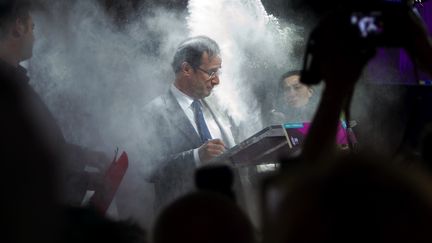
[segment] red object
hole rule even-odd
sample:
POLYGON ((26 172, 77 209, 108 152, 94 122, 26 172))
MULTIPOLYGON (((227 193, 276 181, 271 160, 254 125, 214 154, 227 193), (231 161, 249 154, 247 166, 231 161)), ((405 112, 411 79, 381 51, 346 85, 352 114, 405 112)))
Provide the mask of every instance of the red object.
POLYGON ((102 188, 100 190, 96 190, 95 193, 91 199, 90 202, 100 213, 105 214, 109 207, 112 201, 127 170, 128 166, 128 157, 126 153, 127 152, 123 152, 117 161, 115 159, 107 170, 104 177, 103 184, 102 188))

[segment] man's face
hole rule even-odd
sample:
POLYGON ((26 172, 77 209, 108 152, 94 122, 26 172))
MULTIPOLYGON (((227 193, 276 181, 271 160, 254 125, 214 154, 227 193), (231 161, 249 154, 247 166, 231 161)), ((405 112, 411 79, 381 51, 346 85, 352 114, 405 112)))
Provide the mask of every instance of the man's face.
POLYGON ((219 76, 218 72, 221 67, 222 60, 221 60, 220 56, 216 55, 210 58, 209 57, 207 52, 204 52, 201 59, 201 65, 195 69, 189 81, 189 91, 191 95, 195 98, 199 99, 204 98, 210 95, 214 87, 219 84, 219 76), (211 76, 210 73, 212 73, 215 72, 216 74, 211 76))
POLYGON ((27 18, 22 19, 23 25, 24 25, 22 31, 20 40, 21 50, 21 55, 20 55, 22 60, 26 60, 32 57, 33 51, 33 47, 35 39, 33 29, 34 31, 34 23, 31 16, 27 16, 29 17, 27 18))
POLYGON ((312 95, 312 92, 310 88, 300 82, 300 76, 298 75, 294 75, 284 79, 283 84, 284 98, 285 102, 287 102, 289 106, 297 108, 300 108, 308 104, 309 100, 312 95))

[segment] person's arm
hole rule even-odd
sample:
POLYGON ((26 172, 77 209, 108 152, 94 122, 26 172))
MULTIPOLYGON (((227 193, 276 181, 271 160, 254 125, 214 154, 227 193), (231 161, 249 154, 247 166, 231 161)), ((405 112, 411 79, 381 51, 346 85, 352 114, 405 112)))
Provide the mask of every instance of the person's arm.
MULTIPOLYGON (((198 166, 195 159, 194 151, 198 149, 199 163, 204 164, 213 158, 222 154, 225 149, 224 143, 219 139, 210 140, 200 146, 201 147, 187 149, 183 151, 172 151, 176 148, 168 144, 174 142, 168 137, 162 137, 158 132, 169 126, 163 122, 163 119, 158 119, 159 124, 147 123, 155 126, 148 130, 143 140, 145 140, 142 146, 144 156, 142 159, 146 162, 143 169, 144 175, 148 181, 153 182, 162 176, 167 173, 176 173, 176 171, 193 171, 186 168, 195 168, 198 166)), ((180 144, 187 141, 174 141, 180 144)), ((170 136, 171 132, 168 132, 164 135, 170 136)))
POLYGON ((375 48, 355 41, 355 37, 349 34, 348 30, 344 31, 334 26, 339 26, 339 15, 334 18, 330 17, 319 24, 314 34, 315 49, 313 55, 319 62, 314 70, 325 83, 325 87, 318 107, 307 136, 304 143, 301 156, 307 163, 311 163, 321 161, 333 155, 335 151, 337 130, 341 113, 344 108, 349 106, 355 87, 364 67, 374 54, 375 48))
POLYGON ((146 177, 149 182, 154 182, 158 180, 164 176, 168 171, 172 172, 179 171, 185 171, 187 167, 195 167, 193 152, 193 148, 189 150, 185 151, 179 153, 166 155, 161 155, 153 157, 153 159, 148 159, 152 161, 146 164, 148 168, 145 168, 146 173, 146 177))
MULTIPOLYGON (((186 167, 197 167, 194 155, 195 148, 178 153, 163 155, 165 154, 159 154, 154 157, 154 161, 148 169, 149 172, 148 175, 149 180, 153 182, 162 176, 167 171, 171 171, 175 173, 175 171, 184 171, 186 167)), ((225 151, 225 146, 221 139, 214 139, 208 141, 203 144, 198 148, 198 152, 199 160, 201 165, 205 165, 207 162, 220 155, 225 151)))
POLYGON ((340 90, 329 87, 324 89, 321 100, 304 144, 302 152, 302 156, 305 161, 314 162, 332 155, 336 152, 336 136, 341 112, 351 95, 340 90))
MULTIPOLYGON (((303 148, 302 155, 307 162, 314 162, 331 156, 334 152, 337 128, 341 111, 346 107, 349 107, 349 103, 353 94, 356 83, 361 74, 363 68, 374 53, 374 47, 360 46, 351 45, 352 39, 346 38, 345 33, 333 27, 338 25, 331 18, 319 24, 318 28, 321 34, 317 40, 321 44, 315 54, 319 56, 320 64, 319 71, 326 85, 320 104, 314 118, 303 148)), ((412 58, 417 61, 418 65, 431 75, 432 73, 432 43, 422 22, 413 12, 409 12, 405 15, 400 28, 401 37, 406 40, 404 48, 410 53, 412 58)))

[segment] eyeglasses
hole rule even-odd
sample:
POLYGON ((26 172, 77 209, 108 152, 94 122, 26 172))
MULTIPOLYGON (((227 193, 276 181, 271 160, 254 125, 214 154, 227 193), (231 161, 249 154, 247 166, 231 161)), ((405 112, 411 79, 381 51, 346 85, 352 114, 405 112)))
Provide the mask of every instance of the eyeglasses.
POLYGON ((221 70, 220 69, 214 70, 215 69, 209 70, 205 70, 199 67, 197 67, 197 69, 205 73, 209 76, 209 79, 213 78, 220 75, 221 74, 221 70))

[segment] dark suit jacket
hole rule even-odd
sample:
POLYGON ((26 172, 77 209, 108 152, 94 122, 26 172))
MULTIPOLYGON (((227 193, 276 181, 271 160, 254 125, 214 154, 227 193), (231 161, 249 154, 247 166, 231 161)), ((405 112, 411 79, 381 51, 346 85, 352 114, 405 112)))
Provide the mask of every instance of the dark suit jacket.
POLYGON ((57 200, 56 193, 55 166, 58 158, 57 152, 48 138, 49 133, 55 134, 57 127, 54 126, 44 130, 39 122, 40 118, 38 110, 42 112, 44 107, 36 94, 29 85, 25 70, 21 67, 15 68, 0 60, 0 158, 1 163, 0 188, 3 195, 2 204, 0 211, 2 219, 6 224, 2 235, 2 239, 11 239, 15 242, 36 241, 43 240, 33 238, 44 235, 45 229, 52 229, 53 225, 49 224, 57 200))
MULTIPOLYGON (((51 187, 61 185, 58 191, 63 201, 69 204, 79 205, 86 191, 91 178, 84 170, 88 158, 93 158, 95 152, 66 142, 60 127, 51 112, 29 83, 25 68, 20 67, 16 68, 0 60, 0 128, 2 132, 0 139, 0 149, 2 158, 10 165, 20 166, 22 176, 16 178, 35 176, 40 179, 50 180, 51 187), (37 175, 40 170, 51 175, 49 176, 37 175), (32 176, 26 176, 27 172, 32 176), (57 171, 52 171, 55 167, 57 171)), ((34 183, 28 183, 30 192, 32 187, 34 183)), ((3 173, 9 173, 5 169, 3 173)))
MULTIPOLYGON (((165 94, 155 99, 146 106, 144 110, 145 121, 144 125, 147 131, 145 138, 147 142, 145 143, 146 159, 146 166, 145 170, 149 181, 155 184, 155 205, 158 209, 182 195, 194 189, 194 172, 196 167, 193 154, 193 149, 198 148, 201 144, 200 138, 175 98, 170 91, 165 94)), ((231 132, 217 116, 208 104, 204 103, 212 113, 222 132, 223 140, 227 143, 229 147, 234 145, 231 132)))

